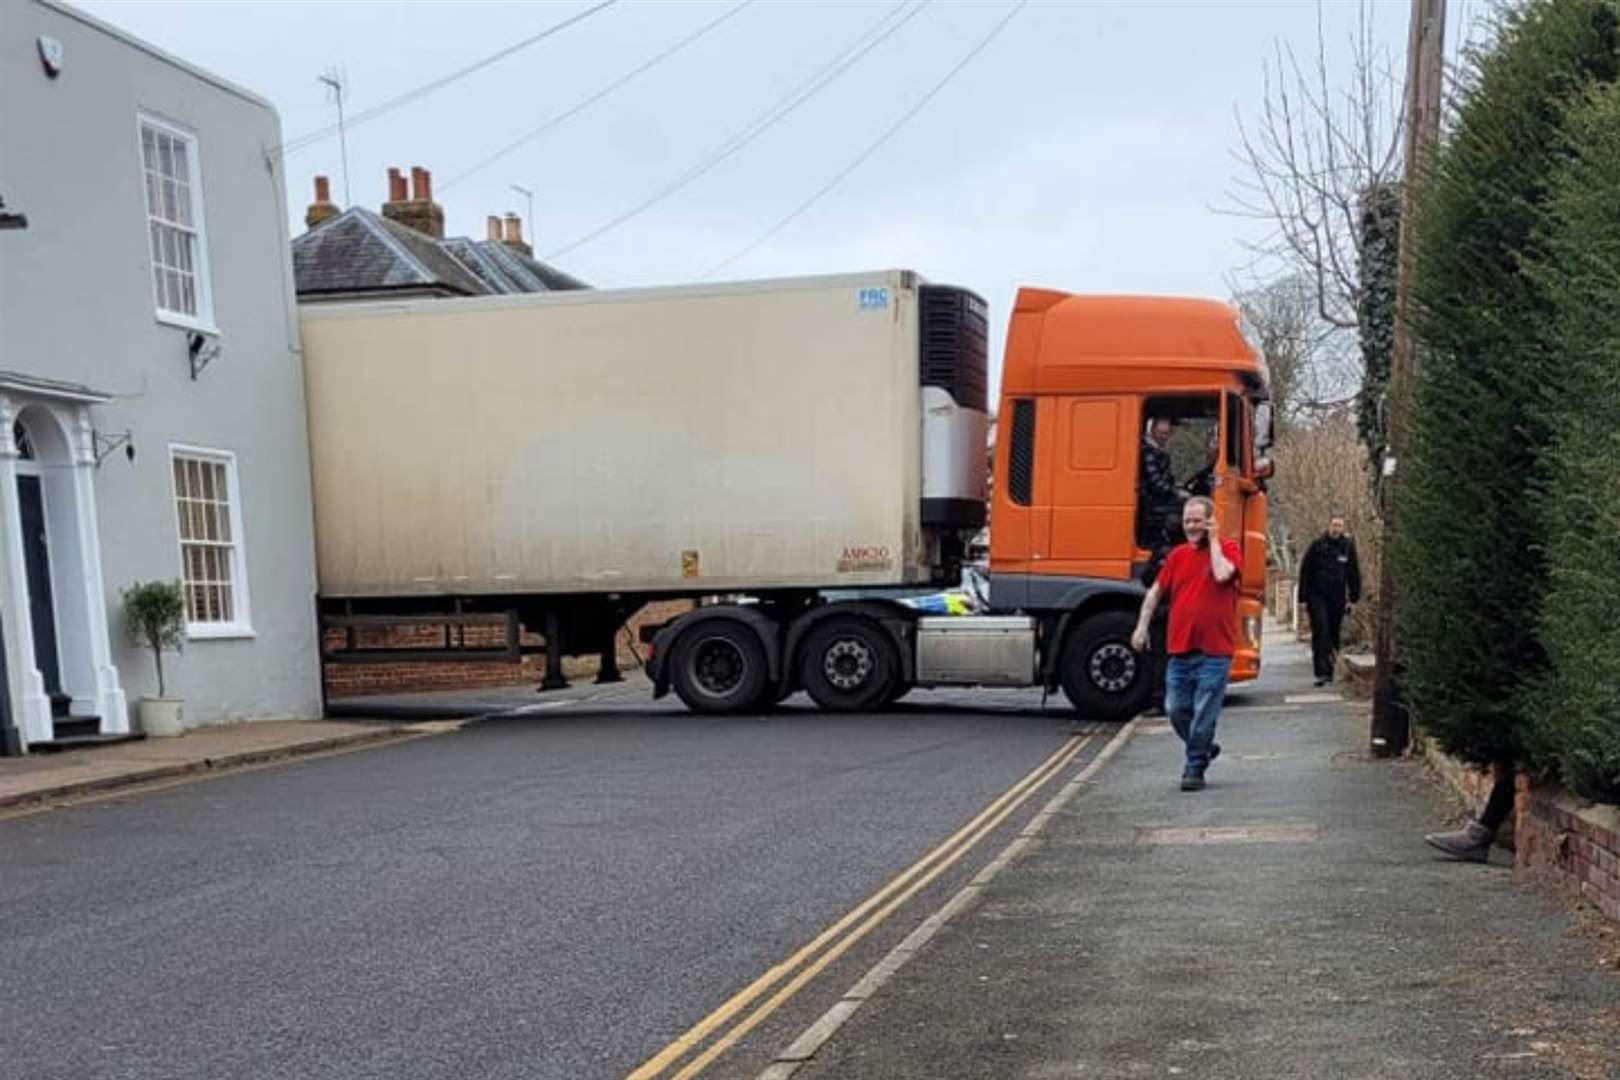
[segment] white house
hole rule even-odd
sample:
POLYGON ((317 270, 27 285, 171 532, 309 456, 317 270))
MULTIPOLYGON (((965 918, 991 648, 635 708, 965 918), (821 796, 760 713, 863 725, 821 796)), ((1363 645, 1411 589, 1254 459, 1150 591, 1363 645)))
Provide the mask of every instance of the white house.
POLYGON ((156 690, 150 655, 125 645, 120 592, 136 581, 179 580, 186 596, 186 648, 164 662, 170 692, 185 697, 187 726, 243 719, 316 716, 319 710, 314 558, 307 443, 277 115, 270 103, 55 0, 0 0, 0 597, 6 740, 11 751, 75 735, 130 732, 134 701, 156 690))

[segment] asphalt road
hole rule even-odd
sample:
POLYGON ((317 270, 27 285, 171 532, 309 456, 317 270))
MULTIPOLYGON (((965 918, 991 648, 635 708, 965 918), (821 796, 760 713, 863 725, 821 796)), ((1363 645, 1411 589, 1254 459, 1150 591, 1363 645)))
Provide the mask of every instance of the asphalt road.
MULTIPOLYGON (((950 696, 916 695, 920 702, 877 717, 834 717, 792 708, 760 717, 703 720, 663 706, 567 708, 471 726, 461 732, 0 820, 0 1077, 329 1077, 622 1077, 916 861, 1065 744, 1081 728, 1058 702, 1044 714, 1034 694, 965 697, 990 709, 950 708, 950 696)), ((706 1069, 705 1076, 749 1076, 991 857, 1040 802, 1106 741, 1106 728, 1050 784, 706 1069)))

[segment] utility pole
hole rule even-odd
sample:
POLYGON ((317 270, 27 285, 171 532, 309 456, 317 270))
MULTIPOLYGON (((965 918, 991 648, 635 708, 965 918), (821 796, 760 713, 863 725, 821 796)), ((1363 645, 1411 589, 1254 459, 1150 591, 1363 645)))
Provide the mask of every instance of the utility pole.
POLYGON ((1446 0, 1412 0, 1405 101, 1404 177, 1399 236, 1398 276, 1394 343, 1386 405, 1389 444, 1383 464, 1382 484, 1384 531, 1379 563, 1379 605, 1376 640, 1376 676, 1370 738, 1373 755, 1384 757, 1402 755, 1409 744, 1409 717, 1399 686, 1399 652, 1394 617, 1398 589, 1392 571, 1391 547, 1399 525, 1395 491, 1410 438, 1412 397, 1416 386, 1417 360, 1409 325, 1414 225, 1418 188, 1438 139, 1443 96, 1443 59, 1446 0))
POLYGON ((323 75, 318 77, 318 81, 325 85, 331 93, 335 102, 337 111, 344 187, 344 207, 352 205, 349 183, 349 171, 346 142, 346 130, 343 110, 346 85, 344 76, 338 69, 333 68, 323 75))

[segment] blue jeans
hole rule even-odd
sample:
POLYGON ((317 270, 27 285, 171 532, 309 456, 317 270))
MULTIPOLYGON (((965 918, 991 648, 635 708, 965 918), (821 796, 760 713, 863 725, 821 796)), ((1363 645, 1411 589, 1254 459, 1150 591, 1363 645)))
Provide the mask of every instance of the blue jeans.
POLYGON ((1186 771, 1202 773, 1207 766, 1231 666, 1231 657, 1193 653, 1170 656, 1166 676, 1166 709, 1173 727, 1186 745, 1186 771))

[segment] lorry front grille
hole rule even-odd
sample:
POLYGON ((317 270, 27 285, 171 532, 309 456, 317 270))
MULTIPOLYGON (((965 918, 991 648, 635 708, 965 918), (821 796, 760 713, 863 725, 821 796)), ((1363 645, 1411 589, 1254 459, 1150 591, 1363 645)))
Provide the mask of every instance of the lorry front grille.
POLYGON ((919 287, 921 385, 943 388, 963 408, 987 412, 988 373, 987 366, 988 334, 988 309, 984 300, 972 292, 957 287, 926 285, 919 287))

